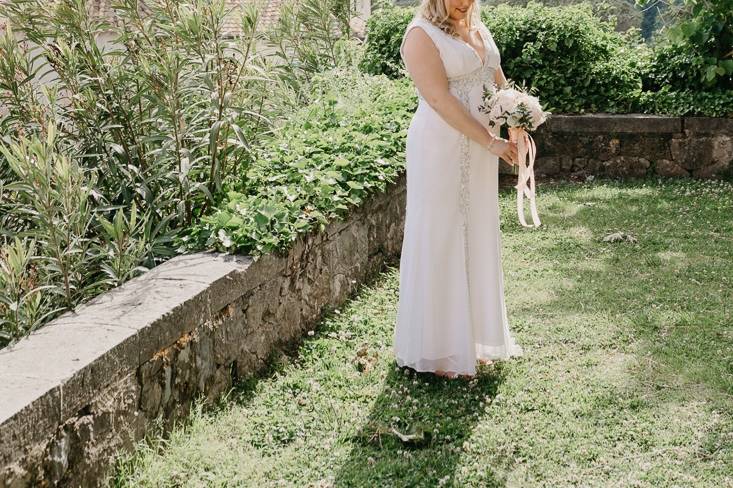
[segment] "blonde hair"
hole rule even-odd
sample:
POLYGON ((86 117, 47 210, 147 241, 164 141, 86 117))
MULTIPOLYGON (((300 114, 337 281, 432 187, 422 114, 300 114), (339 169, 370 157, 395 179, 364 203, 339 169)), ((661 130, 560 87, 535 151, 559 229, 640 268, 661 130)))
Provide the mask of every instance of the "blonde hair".
MULTIPOLYGON (((445 5, 446 0, 422 0, 422 1, 416 12, 416 17, 423 17, 451 36, 458 36, 450 19, 449 13, 445 5)), ((479 0, 475 0, 469 8, 467 15, 467 26, 470 31, 477 27, 481 23, 480 16, 479 0)))

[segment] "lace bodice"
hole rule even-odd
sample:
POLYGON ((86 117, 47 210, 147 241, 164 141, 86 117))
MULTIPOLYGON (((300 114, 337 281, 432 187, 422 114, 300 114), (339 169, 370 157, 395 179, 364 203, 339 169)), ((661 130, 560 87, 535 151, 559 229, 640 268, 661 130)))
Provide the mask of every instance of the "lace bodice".
MULTIPOLYGON (((417 17, 407 26, 400 49, 401 56, 403 53, 404 40, 408 32, 415 27, 420 27, 428 34, 438 50, 449 82, 449 89, 455 94, 467 105, 469 96, 472 90, 485 86, 493 91, 496 87, 494 77, 501 60, 499 51, 488 28, 482 22, 478 27, 484 45, 484 60, 480 59, 478 52, 469 44, 460 38, 453 37, 446 33, 429 21, 421 17, 417 17)), ((418 98, 424 99, 418 90, 418 98)), ((482 89, 477 91, 482 94, 482 89)))

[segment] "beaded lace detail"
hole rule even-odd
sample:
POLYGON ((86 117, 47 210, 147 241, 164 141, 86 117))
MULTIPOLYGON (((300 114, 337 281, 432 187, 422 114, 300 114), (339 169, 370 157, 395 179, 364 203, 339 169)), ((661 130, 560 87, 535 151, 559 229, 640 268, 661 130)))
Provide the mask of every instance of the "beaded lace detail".
MULTIPOLYGON (((465 134, 461 134, 459 162, 460 168, 460 181, 459 208, 463 219, 462 226, 464 238, 464 248, 465 264, 467 280, 470 281, 469 230, 470 190, 470 140, 465 134)), ((472 90, 477 87, 489 86, 492 93, 497 89, 493 79, 493 72, 495 68, 484 62, 479 68, 459 76, 449 77, 449 88, 471 113, 470 96, 472 90)), ((418 92, 418 98, 424 99, 418 92)), ((469 283, 469 301, 471 300, 469 283)), ((487 59, 488 53, 483 59, 487 59)))

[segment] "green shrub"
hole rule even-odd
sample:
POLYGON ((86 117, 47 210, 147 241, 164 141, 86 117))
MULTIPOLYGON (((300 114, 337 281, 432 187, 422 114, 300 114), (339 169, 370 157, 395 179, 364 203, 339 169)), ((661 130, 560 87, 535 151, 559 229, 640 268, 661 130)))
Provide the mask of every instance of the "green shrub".
POLYGON ((613 21, 603 21, 594 16, 590 4, 585 3, 561 7, 548 7, 532 2, 525 9, 502 5, 482 9, 482 19, 491 31, 502 55, 502 68, 507 78, 536 87, 546 109, 555 113, 610 112, 629 111, 632 92, 641 88, 632 41, 614 31, 613 21))
POLYGON ((644 91, 655 91, 665 87, 675 91, 693 90, 700 91, 732 90, 733 86, 730 74, 726 77, 720 76, 708 81, 706 77, 707 67, 702 57, 695 52, 695 47, 685 43, 677 44, 661 41, 653 50, 647 62, 642 65, 641 75, 644 91))
MULTIPOLYGON (((554 112, 621 111, 629 108, 630 93, 640 88, 630 42, 615 32, 611 22, 603 22, 594 16, 589 3, 562 7, 546 7, 537 3, 531 3, 525 8, 503 5, 481 8, 482 19, 491 31, 502 55, 502 67, 506 76, 518 82, 536 86, 547 109, 554 112)), ((382 73, 394 78, 404 74, 404 65, 399 54, 399 47, 406 27, 414 14, 414 8, 388 8, 378 11, 369 19, 367 41, 361 68, 368 73, 382 73)))
POLYGON ((392 78, 404 76, 404 66, 399 53, 399 49, 405 29, 413 17, 415 8, 382 8, 374 12, 367 21, 367 38, 364 52, 360 67, 364 72, 375 75, 384 74, 392 78))
POLYGON ((733 117, 733 90, 704 91, 688 90, 674 91, 665 86, 657 91, 645 91, 638 93, 635 102, 636 112, 683 116, 733 117))
POLYGON ((335 70, 314 78, 311 102, 291 118, 272 139, 257 151, 257 159, 239 181, 232 181, 227 197, 214 214, 203 218, 185 240, 188 246, 243 252, 254 255, 285 251, 300 234, 314 228, 323 229, 330 220, 344 217, 350 208, 361 203, 367 195, 377 190, 383 191, 387 183, 393 181, 404 166, 405 137, 417 100, 410 83, 405 79, 393 81, 384 76, 359 75, 355 70, 335 70))
POLYGON ((637 99, 639 110, 678 115, 701 115, 725 117, 733 117, 733 0, 718 1, 685 2, 685 8, 681 9, 678 20, 657 42, 653 50, 641 66, 640 75, 642 80, 643 90, 637 99))
MULTIPOLYGON (((728 90, 733 90, 733 0, 684 0, 683 7, 679 10, 676 21, 659 41, 653 61, 645 75, 645 89, 654 90, 666 85, 676 91, 693 90, 714 92, 728 90)), ((646 6, 651 0, 635 0, 638 4, 646 6)))
MULTIPOLYGON (((731 65, 733 70, 733 59, 724 59, 714 68, 705 63, 711 62, 710 54, 703 56, 691 43, 672 45, 661 43, 652 50, 642 42, 637 28, 622 34, 615 32, 614 19, 602 20, 594 15, 592 6, 589 2, 563 6, 545 6, 536 2, 529 2, 526 7, 503 5, 482 7, 482 20, 490 29, 501 52, 503 70, 507 78, 536 88, 545 109, 557 113, 607 112, 614 113, 646 112, 674 115, 728 116, 733 112, 730 102, 730 77, 717 76, 715 87, 703 79, 713 70, 717 74, 731 65)), ((405 29, 414 14, 414 8, 405 8, 386 8, 375 12, 367 24, 368 32, 364 56, 360 65, 361 69, 372 74, 382 73, 394 78, 407 74, 398 51, 405 29)), ((728 39, 729 21, 715 27, 719 35, 701 35, 711 30, 699 28, 689 35, 704 38, 708 51, 718 53, 721 40, 728 39)))

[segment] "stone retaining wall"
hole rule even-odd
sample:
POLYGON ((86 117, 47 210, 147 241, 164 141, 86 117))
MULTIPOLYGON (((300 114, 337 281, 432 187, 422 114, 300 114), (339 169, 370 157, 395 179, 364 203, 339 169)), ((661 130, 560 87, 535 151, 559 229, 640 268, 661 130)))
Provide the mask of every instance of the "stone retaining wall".
MULTIPOLYGON (((647 175, 679 177, 714 178, 733 176, 733 118, 673 117, 640 114, 592 114, 588 115, 552 115, 533 135, 537 148, 537 157, 535 163, 535 175, 567 176, 604 175, 616 177, 641 177, 647 175)), ((502 162, 500 172, 511 173, 510 166, 502 162)))
POLYGON ((404 171, 399 179, 351 213, 347 220, 331 222, 323 232, 313 232, 298 239, 286 256, 266 255, 255 261, 249 257, 206 253, 180 256, 66 314, 11 347, 0 350, 0 486, 98 486, 109 472, 110 462, 117 451, 129 450, 156 423, 166 430, 188 413, 192 400, 199 394, 212 401, 228 389, 237 379, 260 372, 273 351, 300 339, 306 330, 312 328, 327 307, 335 307, 345 301, 358 284, 380 270, 385 261, 397 258, 401 249, 406 188, 404 171))

